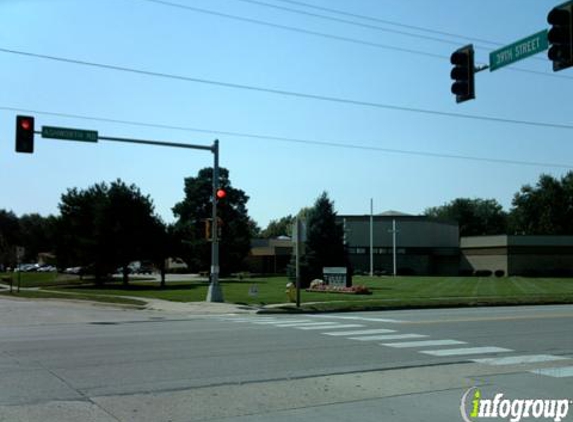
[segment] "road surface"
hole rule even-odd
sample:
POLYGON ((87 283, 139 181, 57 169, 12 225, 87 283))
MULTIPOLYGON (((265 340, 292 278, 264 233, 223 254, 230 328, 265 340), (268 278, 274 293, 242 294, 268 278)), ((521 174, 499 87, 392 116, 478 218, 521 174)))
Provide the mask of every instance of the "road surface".
MULTIPOLYGON (((15 301, 0 298, 0 421, 168 422, 207 421, 329 421, 464 421, 460 407, 465 392, 469 415, 477 387, 483 400, 493 400, 499 393, 498 405, 506 400, 561 400, 554 413, 572 407, 561 420, 573 420, 573 351, 573 306, 519 307, 401 311, 347 314, 289 315, 224 314, 210 315, 128 310, 46 301, 15 301)), ((510 415, 504 418, 475 418, 466 420, 510 420, 510 415)), ((521 420, 537 420, 523 415, 521 420)), ((536 410, 532 401, 529 412, 536 410)))

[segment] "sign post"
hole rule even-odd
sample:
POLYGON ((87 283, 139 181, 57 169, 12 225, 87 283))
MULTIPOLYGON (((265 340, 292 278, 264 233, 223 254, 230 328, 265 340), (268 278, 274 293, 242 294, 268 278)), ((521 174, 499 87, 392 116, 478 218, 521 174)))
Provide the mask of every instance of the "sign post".
POLYGON ((548 49, 548 30, 544 30, 503 47, 490 53, 489 58, 490 63, 489 68, 491 72, 541 52, 548 49))
MULTIPOLYGON (((18 270, 17 293, 20 293, 21 277, 21 270, 22 272, 21 264, 23 259, 25 255, 25 248, 17 245, 16 250, 17 266, 18 270)), ((12 282, 11 284, 11 293, 12 291, 12 282)))

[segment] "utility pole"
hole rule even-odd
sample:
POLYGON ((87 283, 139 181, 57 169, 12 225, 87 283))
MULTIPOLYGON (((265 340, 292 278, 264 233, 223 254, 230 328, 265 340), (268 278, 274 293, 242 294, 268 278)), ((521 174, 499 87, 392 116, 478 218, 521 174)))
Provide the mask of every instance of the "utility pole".
POLYGON ((374 243, 373 236, 373 219, 374 221, 373 214, 373 198, 371 198, 370 203, 370 277, 373 277, 374 273, 374 265, 373 258, 374 260, 373 247, 374 249, 373 241, 374 243))
POLYGON ((297 215, 295 223, 296 225, 295 249, 296 253, 295 263, 296 291, 296 307, 299 308, 300 306, 300 288, 301 284, 300 275, 300 258, 301 250, 300 252, 301 236, 301 232, 300 217, 297 215))
POLYGON ((392 229, 388 231, 393 234, 393 276, 396 277, 397 273, 397 234, 398 230, 396 228, 396 219, 394 218, 392 222, 392 229))

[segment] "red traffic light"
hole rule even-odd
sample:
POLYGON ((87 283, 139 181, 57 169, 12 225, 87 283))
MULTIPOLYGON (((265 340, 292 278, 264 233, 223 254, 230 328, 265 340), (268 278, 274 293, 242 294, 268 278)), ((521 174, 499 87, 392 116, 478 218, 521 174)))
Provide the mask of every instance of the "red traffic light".
POLYGON ((30 116, 24 116, 16 115, 16 143, 15 148, 16 152, 21 153, 33 153, 34 149, 34 117, 30 116))
POLYGON ((223 189, 218 189, 216 193, 216 195, 218 199, 222 199, 226 197, 226 191, 223 189))
POLYGON ((31 129, 32 127, 32 122, 28 119, 23 119, 21 120, 20 121, 20 125, 22 129, 27 131, 31 129))

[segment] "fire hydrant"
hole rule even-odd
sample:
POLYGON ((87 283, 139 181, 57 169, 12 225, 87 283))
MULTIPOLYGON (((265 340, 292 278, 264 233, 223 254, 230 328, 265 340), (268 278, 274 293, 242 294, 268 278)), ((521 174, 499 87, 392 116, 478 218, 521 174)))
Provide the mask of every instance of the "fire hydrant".
POLYGON ((296 302, 296 288, 294 284, 295 283, 289 282, 286 286, 287 290, 286 291, 287 296, 290 302, 296 302))

